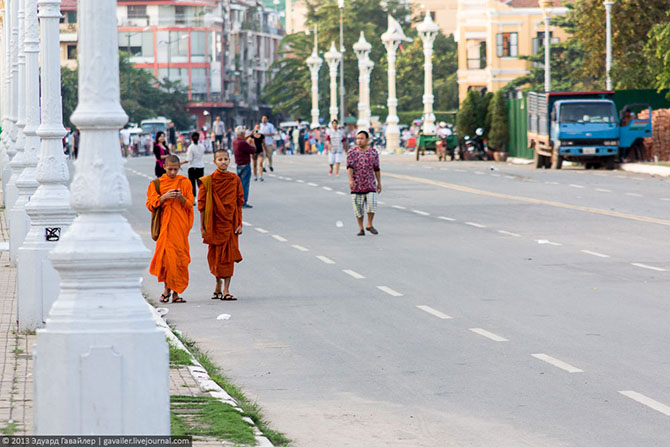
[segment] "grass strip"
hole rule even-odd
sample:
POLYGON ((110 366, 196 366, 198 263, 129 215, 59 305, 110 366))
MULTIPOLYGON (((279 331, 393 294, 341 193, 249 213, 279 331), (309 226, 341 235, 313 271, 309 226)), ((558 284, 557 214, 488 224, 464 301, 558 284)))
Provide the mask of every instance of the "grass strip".
POLYGON ((174 367, 178 365, 184 365, 189 366, 193 365, 191 358, 188 352, 183 350, 176 346, 168 339, 167 339, 169 347, 169 359, 171 367, 174 367))
POLYGON ((268 423, 265 419, 258 404, 249 400, 244 394, 239 387, 233 384, 222 374, 220 369, 210 358, 207 353, 202 351, 197 345, 196 342, 179 332, 172 330, 175 334, 207 372, 212 380, 215 382, 231 396, 235 399, 239 406, 244 412, 243 416, 248 416, 255 424, 266 438, 274 445, 278 447, 286 447, 290 446, 290 440, 281 433, 270 428, 268 423))

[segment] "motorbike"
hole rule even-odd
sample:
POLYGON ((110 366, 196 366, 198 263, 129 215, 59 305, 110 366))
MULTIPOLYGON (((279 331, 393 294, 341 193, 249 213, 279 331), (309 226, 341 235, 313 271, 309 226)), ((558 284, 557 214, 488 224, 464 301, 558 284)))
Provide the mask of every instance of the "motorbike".
POLYGON ((466 136, 464 138, 464 157, 460 158, 467 160, 489 160, 489 156, 483 139, 484 130, 481 128, 477 128, 474 137, 466 136))

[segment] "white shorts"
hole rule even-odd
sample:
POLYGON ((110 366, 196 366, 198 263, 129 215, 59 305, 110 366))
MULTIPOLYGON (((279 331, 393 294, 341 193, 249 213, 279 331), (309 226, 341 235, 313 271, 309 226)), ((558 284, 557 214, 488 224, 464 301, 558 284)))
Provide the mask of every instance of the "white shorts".
POLYGON ((343 153, 341 152, 337 152, 329 151, 329 164, 332 165, 337 163, 341 164, 342 163, 343 153))

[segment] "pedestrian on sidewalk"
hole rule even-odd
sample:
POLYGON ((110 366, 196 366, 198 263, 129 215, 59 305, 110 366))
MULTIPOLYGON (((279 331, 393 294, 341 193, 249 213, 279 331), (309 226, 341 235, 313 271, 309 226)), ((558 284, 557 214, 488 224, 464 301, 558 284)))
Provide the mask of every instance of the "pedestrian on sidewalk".
POLYGON ((198 198, 198 207, 201 217, 201 233, 204 243, 209 245, 207 258, 210 270, 216 279, 215 290, 211 298, 227 301, 238 300, 230 292, 230 285, 234 270, 234 263, 242 261, 242 256, 239 249, 238 237, 242 232, 242 207, 245 202, 243 186, 239 177, 227 170, 231 160, 228 153, 224 148, 214 152, 214 162, 217 169, 210 175, 203 177, 199 180, 200 188, 198 198))
POLYGON ((160 232, 157 240, 154 254, 149 270, 152 275, 157 276, 159 282, 164 282, 164 290, 160 299, 160 303, 168 303, 172 295, 172 303, 183 303, 187 301, 178 295, 185 290, 189 281, 188 267, 190 263, 190 250, 188 238, 194 219, 193 207, 194 199, 190 182, 186 177, 178 174, 181 165, 178 157, 170 154, 165 160, 165 174, 148 185, 146 206, 152 212, 160 208, 161 216, 160 232))
POLYGON ((223 148, 223 139, 225 135, 225 124, 221 121, 221 117, 217 116, 214 123, 212 125, 212 129, 214 133, 215 137, 215 141, 214 150, 217 150, 223 148))
MULTIPOLYGON (((265 137, 265 157, 268 163, 267 164, 270 170, 270 171, 274 171, 273 166, 273 154, 275 147, 275 138, 276 130, 274 125, 268 121, 267 116, 263 116, 261 121, 262 123, 260 129, 261 134, 265 137)), ((263 172, 266 172, 265 168, 263 168, 263 172)))
POLYGON ((165 133, 159 130, 156 134, 154 143, 153 152, 156 160, 155 167, 155 175, 158 179, 165 174, 164 164, 166 158, 171 154, 165 144, 165 133))
POLYGON ((365 230, 375 235, 379 232, 373 227, 373 220, 377 205, 377 195, 382 192, 379 158, 377 151, 369 145, 369 135, 367 131, 361 129, 356 136, 357 146, 351 148, 347 154, 347 169, 349 176, 349 184, 351 192, 353 206, 359 229, 358 236, 365 236, 365 230), (368 221, 367 227, 363 227, 365 213, 367 213, 368 221))
POLYGON ((327 149, 328 153, 330 170, 329 171, 329 175, 333 175, 333 166, 335 169, 335 176, 339 176, 339 171, 343 156, 343 150, 345 138, 344 133, 338 129, 338 120, 334 119, 331 124, 331 127, 327 129, 327 149))
POLYGON ((192 143, 188 147, 185 161, 181 161, 182 165, 187 163, 189 164, 188 173, 188 177, 192 185, 193 196, 196 197, 196 187, 198 179, 204 176, 204 169, 205 167, 203 157, 204 157, 205 149, 203 145, 199 144, 199 140, 200 136, 198 132, 193 132, 191 135, 191 139, 192 143))
POLYGON ((233 152, 236 165, 237 174, 241 181, 244 193, 244 201, 243 208, 253 208, 248 203, 250 176, 251 178, 251 156, 256 152, 256 148, 250 145, 246 140, 245 130, 243 126, 239 126, 235 129, 237 137, 233 142, 233 152))

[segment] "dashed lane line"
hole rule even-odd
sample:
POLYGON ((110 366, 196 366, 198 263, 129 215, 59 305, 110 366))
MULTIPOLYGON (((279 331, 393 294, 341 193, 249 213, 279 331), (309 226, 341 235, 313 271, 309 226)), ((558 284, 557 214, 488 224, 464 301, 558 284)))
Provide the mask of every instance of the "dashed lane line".
POLYGON ((378 289, 392 296, 397 297, 403 296, 403 294, 394 290, 391 288, 387 286, 377 286, 378 289))
POLYGON ((327 257, 326 256, 318 255, 316 258, 327 264, 335 264, 335 261, 334 261, 327 257))
POLYGON ((605 254, 600 253, 589 250, 579 250, 583 253, 594 256, 602 258, 610 258, 610 256, 605 254))
POLYGON ((619 391, 619 393, 631 399, 663 414, 670 417, 670 406, 669 406, 637 392, 629 390, 619 391))
POLYGON ((315 183, 311 182, 310 182, 306 184, 310 185, 308 186, 318 187, 319 185, 315 183))
POLYGON ((660 272, 664 272, 668 270, 667 269, 658 267, 652 266, 646 264, 640 263, 631 263, 631 265, 641 268, 651 270, 660 272))
POLYGON ((417 305, 416 307, 421 310, 441 319, 452 319, 452 317, 428 306, 426 305, 417 305))
POLYGON ((485 225, 473 222, 465 222, 465 225, 467 225, 478 228, 486 228, 486 226, 485 225))
POLYGON ((568 186, 575 188, 577 188, 581 189, 585 188, 585 186, 577 184, 569 184, 568 186))
POLYGON ((309 251, 309 249, 297 244, 296 245, 292 245, 292 247, 300 251, 305 252, 309 251))
POLYGON ((245 221, 242 221, 243 226, 247 226, 249 227, 254 226, 250 223, 245 221))
POLYGON ((607 193, 611 193, 612 191, 608 189, 600 188, 596 188, 595 191, 600 192, 607 193))
POLYGON ((288 181, 292 181, 293 179, 289 177, 285 177, 284 180, 288 181))
POLYGON ((383 201, 378 201, 378 204, 380 205, 384 205, 387 204, 383 201))
POLYGON ((527 197, 507 194, 489 191, 433 180, 417 177, 386 172, 384 176, 436 186, 447 189, 473 194, 514 201, 548 206, 584 212, 593 214, 597 214, 641 222, 658 224, 659 225, 670 226, 670 220, 644 216, 622 213, 610 210, 589 207, 527 197))
POLYGON ((538 244, 543 245, 558 246, 562 246, 562 244, 548 240, 541 239, 539 240, 535 240, 538 244))
POLYGON ((344 269, 343 272, 356 279, 363 279, 366 277, 352 270, 348 269, 344 269))
POLYGON ((297 179, 296 182, 299 183, 305 183, 305 181, 300 179, 297 179))
POLYGON ((279 235, 272 235, 273 238, 280 242, 287 242, 287 239, 279 235))
POLYGON ((332 188, 327 186, 324 186, 321 188, 327 191, 331 191, 333 190, 332 188))
POLYGON ((343 196, 347 194, 341 191, 337 191, 336 194, 339 195, 343 195, 343 196))
POLYGON ((636 197, 640 198, 645 197, 641 194, 628 192, 624 194, 632 197, 636 197))
POLYGON ((469 330, 477 334, 494 341, 499 342, 505 342, 509 341, 509 340, 505 338, 481 328, 470 328, 469 330))
POLYGON ((554 366, 558 368, 566 371, 570 373, 580 373, 584 371, 567 363, 543 353, 539 353, 537 354, 531 354, 531 356, 554 366))
POLYGON ((406 208, 406 207, 398 205, 392 205, 392 209, 393 208, 401 210, 405 210, 406 208))
POLYGON ((511 232, 504 230, 498 230, 498 233, 509 236, 516 237, 520 237, 522 236, 516 233, 511 232))
POLYGON ((439 216, 438 219, 439 219, 452 222, 456 221, 456 219, 444 216, 439 216))
POLYGON ((429 213, 424 211, 418 210, 412 210, 413 213, 418 214, 424 216, 428 216, 431 214, 429 213))
POLYGON ((257 227, 255 228, 254 228, 257 232, 265 234, 266 233, 268 233, 268 230, 262 229, 264 228, 257 227))
POLYGON ((560 183, 553 181, 546 181, 543 183, 547 184, 552 185, 557 185, 560 183))

